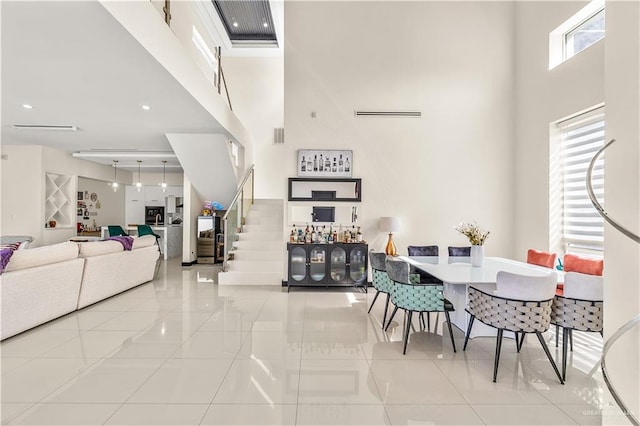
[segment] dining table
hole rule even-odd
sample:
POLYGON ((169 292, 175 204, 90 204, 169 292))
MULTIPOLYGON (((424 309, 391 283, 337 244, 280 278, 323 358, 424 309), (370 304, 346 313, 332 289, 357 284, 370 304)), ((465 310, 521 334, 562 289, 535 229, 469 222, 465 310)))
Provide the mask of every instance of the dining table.
MULTIPOLYGON (((402 260, 442 281, 444 285, 444 297, 454 305, 455 311, 450 313, 451 323, 466 334, 470 315, 465 311, 468 301, 469 287, 473 286, 479 290, 491 293, 495 291, 498 272, 503 271, 521 275, 534 276, 545 276, 553 273, 557 275, 559 283, 563 282, 564 273, 544 267, 506 258, 496 257, 485 257, 482 266, 472 266, 470 257, 425 256, 397 256, 402 260)), ((476 321, 470 337, 493 336, 497 334, 496 329, 476 321)))

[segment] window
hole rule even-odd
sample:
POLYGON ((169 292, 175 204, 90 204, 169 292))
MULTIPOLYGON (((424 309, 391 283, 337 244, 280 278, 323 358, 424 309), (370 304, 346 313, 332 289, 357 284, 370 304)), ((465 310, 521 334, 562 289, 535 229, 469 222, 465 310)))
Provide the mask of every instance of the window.
POLYGON ((566 33, 564 39, 564 56, 565 60, 571 57, 590 46, 601 39, 605 37, 605 13, 604 8, 597 12, 597 13, 581 23, 578 27, 566 33))
POLYGON ((566 60, 572 57, 605 37, 605 7, 604 0, 593 0, 586 6, 564 22, 549 34, 549 69, 552 69, 566 60))
MULTIPOLYGON (((586 186, 586 173, 590 162, 596 153, 604 144, 604 108, 601 107, 556 123, 557 133, 557 149, 551 151, 554 158, 551 159, 552 169, 556 168, 555 179, 552 172, 551 187, 551 199, 557 200, 559 216, 550 219, 556 223, 559 230, 559 240, 556 247, 565 253, 585 254, 602 257, 604 245, 604 221, 593 206, 588 196, 586 186)), ((592 178, 594 192, 604 206, 604 158, 600 156, 594 167, 592 178)))

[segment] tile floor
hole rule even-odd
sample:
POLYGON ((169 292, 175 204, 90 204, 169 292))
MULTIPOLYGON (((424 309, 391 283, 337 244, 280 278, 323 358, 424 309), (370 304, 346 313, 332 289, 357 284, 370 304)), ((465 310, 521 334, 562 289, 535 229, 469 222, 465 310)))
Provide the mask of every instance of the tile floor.
MULTIPOLYGON (((177 259, 163 262, 156 280, 2 342, 2 424, 61 425, 134 425, 288 425, 547 424, 602 424, 601 411, 612 409, 597 363, 602 343, 599 334, 575 333, 576 349, 571 358, 566 386, 559 383, 536 338, 528 338, 520 355, 511 340, 505 339, 497 384, 491 381, 495 340, 491 338, 474 338, 462 353, 463 333, 455 328, 458 353, 453 353, 447 332, 443 338, 441 321, 438 333, 419 331, 411 335, 407 355, 402 356, 401 314, 386 334, 380 328, 384 299, 380 297, 370 315, 366 312, 375 292, 363 293, 350 290, 317 291, 293 290, 289 294, 278 287, 242 286, 219 286, 215 283, 218 266, 200 265, 183 268, 177 259)), ((546 336, 556 360, 561 353, 553 346, 553 331, 546 336)), ((624 417, 614 417, 606 422, 625 424, 624 417)))

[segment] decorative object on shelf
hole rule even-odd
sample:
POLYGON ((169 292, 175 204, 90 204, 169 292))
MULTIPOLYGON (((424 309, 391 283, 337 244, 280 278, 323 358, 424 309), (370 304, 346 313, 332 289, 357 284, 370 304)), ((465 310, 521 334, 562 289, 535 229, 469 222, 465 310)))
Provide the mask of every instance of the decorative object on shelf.
POLYGON ((48 224, 50 228, 55 228, 57 224, 57 221, 55 220, 49 220, 48 224))
POLYGON ((399 231, 400 227, 400 219, 397 217, 381 217, 379 223, 379 229, 384 232, 388 232, 388 240, 387 244, 385 248, 385 252, 387 255, 396 256, 397 252, 395 245, 393 241, 393 233, 399 231))
POLYGON ((97 194, 94 192, 93 192, 90 197, 90 198, 92 202, 96 202, 98 198, 97 194))
MULTIPOLYGON (((114 180, 113 182, 109 184, 112 188, 114 192, 117 192, 118 188, 117 177, 117 166, 118 160, 111 160, 113 161, 114 173, 114 180)), ((86 190, 85 193, 86 194, 87 194, 86 190)))
POLYGON ((135 185, 137 191, 140 192, 141 192, 142 187, 141 178, 141 174, 140 169, 142 160, 136 160, 138 165, 138 179, 135 185))
POLYGON ((297 176, 302 177, 352 177, 352 169, 353 155, 351 150, 298 150, 297 169, 297 176))
POLYGON ((83 194, 85 194, 81 191, 78 191, 77 194, 77 199, 78 201, 82 201, 83 199, 83 194))
POLYGON ((45 227, 49 228, 49 221, 54 221, 62 227, 72 227, 76 221, 73 215, 73 198, 76 190, 74 176, 45 172, 45 214, 44 219, 45 227))
POLYGON ((160 185, 162 189, 162 192, 166 192, 167 188, 166 177, 166 166, 167 160, 162 160, 163 166, 163 180, 161 184, 160 185))
POLYGON ((482 266, 484 259, 484 244, 490 233, 482 228, 475 222, 473 223, 461 223, 454 227, 455 230, 466 236, 471 244, 471 266, 478 267, 482 266))

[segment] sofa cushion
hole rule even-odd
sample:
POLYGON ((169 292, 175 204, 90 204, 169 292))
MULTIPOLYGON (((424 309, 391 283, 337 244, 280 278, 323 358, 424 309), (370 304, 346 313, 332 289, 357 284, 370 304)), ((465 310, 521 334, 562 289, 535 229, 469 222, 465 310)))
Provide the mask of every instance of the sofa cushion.
POLYGON ((111 253, 115 253, 123 251, 123 246, 120 242, 112 240, 108 240, 104 241, 99 241, 79 243, 78 244, 80 247, 80 257, 90 257, 102 255, 111 253))
POLYGON ((133 250, 140 248, 146 247, 154 245, 156 240, 154 235, 145 235, 144 236, 138 237, 134 237, 133 246, 133 250))
POLYGON ((604 261, 601 259, 593 259, 570 254, 565 254, 564 259, 564 272, 576 272, 590 275, 603 276, 604 261))
POLYGON ((61 243, 45 246, 24 250, 15 250, 4 272, 13 271, 70 260, 78 257, 78 244, 70 242, 61 243))
POLYGON ((549 268, 553 268, 556 262, 557 254, 538 250, 534 249, 529 249, 527 253, 527 263, 541 266, 549 268))

